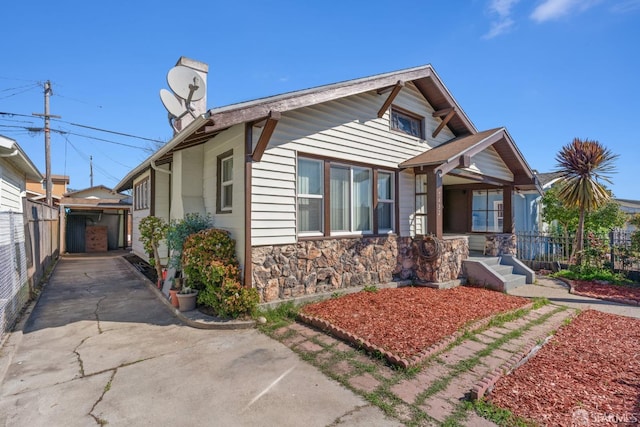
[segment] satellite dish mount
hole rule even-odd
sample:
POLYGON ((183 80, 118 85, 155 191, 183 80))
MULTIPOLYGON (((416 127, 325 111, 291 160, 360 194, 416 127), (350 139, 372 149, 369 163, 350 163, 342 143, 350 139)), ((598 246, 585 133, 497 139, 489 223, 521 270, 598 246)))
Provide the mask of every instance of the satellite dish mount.
POLYGON ((170 124, 175 132, 179 132, 176 121, 177 122, 189 113, 194 119, 196 118, 195 109, 191 104, 193 101, 197 101, 203 98, 206 94, 206 86, 204 81, 200 75, 194 70, 186 66, 178 65, 169 70, 167 77, 167 82, 173 93, 165 89, 160 89, 160 96, 163 103, 168 112, 170 124))

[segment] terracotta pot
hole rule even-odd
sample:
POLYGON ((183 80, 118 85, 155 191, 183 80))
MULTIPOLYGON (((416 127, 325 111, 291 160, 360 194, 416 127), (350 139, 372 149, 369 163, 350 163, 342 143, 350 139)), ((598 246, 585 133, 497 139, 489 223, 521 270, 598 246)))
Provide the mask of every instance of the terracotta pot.
POLYGON ((170 289, 169 292, 169 298, 171 303, 173 307, 178 308, 179 306, 179 302, 177 296, 177 294, 178 290, 170 289))
POLYGON ((179 311, 183 312, 188 311, 195 309, 196 301, 197 291, 193 291, 193 292, 189 294, 185 294, 177 293, 176 295, 179 302, 179 311))

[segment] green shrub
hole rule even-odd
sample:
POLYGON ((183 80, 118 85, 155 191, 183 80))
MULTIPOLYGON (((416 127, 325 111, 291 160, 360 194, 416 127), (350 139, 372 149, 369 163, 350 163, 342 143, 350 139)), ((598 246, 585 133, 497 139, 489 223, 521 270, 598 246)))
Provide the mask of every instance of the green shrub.
POLYGON ((205 289, 198 294, 198 302, 202 304, 213 308, 219 316, 236 318, 242 316, 251 316, 256 311, 259 300, 259 295, 256 289, 243 287, 239 282, 225 277, 221 286, 217 286, 207 283, 205 289))
MULTIPOLYGON (((221 265, 238 267, 238 262, 235 253, 235 240, 230 237, 230 233, 222 229, 210 228, 191 235, 185 240, 182 253, 182 263, 183 271, 187 277, 192 286, 199 290, 203 289, 205 283, 210 280, 214 280, 214 284, 221 284, 223 280, 215 279, 216 271, 210 271, 212 261, 218 261, 221 265)), ((213 268, 217 268, 217 263, 213 268)))
POLYGON ((560 277, 572 280, 595 281, 595 280, 606 281, 615 284, 623 284, 631 282, 620 274, 614 273, 607 269, 586 265, 577 266, 573 265, 567 270, 562 270, 556 273, 551 274, 552 277, 560 277))
POLYGON ((143 244, 145 252, 151 255, 150 260, 150 264, 155 267, 158 279, 162 277, 162 267, 159 262, 160 256, 159 258, 158 248, 161 240, 165 239, 168 226, 166 222, 161 218, 153 216, 148 216, 141 219, 138 226, 140 233, 139 239, 143 244))
POLYGON ((198 213, 187 213, 183 219, 177 220, 172 220, 168 226, 166 234, 166 239, 168 248, 171 255, 169 261, 169 265, 177 270, 182 270, 181 255, 183 249, 184 243, 190 235, 206 229, 210 228, 212 224, 212 220, 209 214, 205 216, 198 213))
POLYGON ((228 317, 251 316, 255 311, 260 298, 256 289, 243 287, 240 283, 240 270, 235 253, 235 240, 230 237, 230 233, 224 230, 212 228, 200 231, 189 236, 185 241, 182 253, 182 266, 190 285, 198 290, 198 303, 213 308, 218 315, 228 317))

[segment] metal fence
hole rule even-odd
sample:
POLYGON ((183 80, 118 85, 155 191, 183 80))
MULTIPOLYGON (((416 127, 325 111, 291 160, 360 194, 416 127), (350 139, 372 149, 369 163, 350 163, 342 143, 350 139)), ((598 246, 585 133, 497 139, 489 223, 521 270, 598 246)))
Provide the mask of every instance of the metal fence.
POLYGON ((25 306, 33 296, 35 288, 45 274, 47 269, 51 263, 59 254, 58 237, 59 224, 57 208, 52 208, 38 203, 23 201, 24 213, 14 212, 0 212, 0 339, 13 326, 25 306))
MULTIPOLYGON (((640 270, 640 260, 637 253, 632 250, 631 241, 632 232, 616 228, 608 233, 596 235, 590 233, 585 237, 583 246, 584 250, 583 257, 601 266, 607 266, 616 271, 626 273, 640 270)), ((517 257, 531 265, 542 268, 548 268, 553 264, 568 264, 573 250, 575 235, 571 234, 562 235, 546 233, 528 232, 517 232, 516 236, 517 240, 517 257)))

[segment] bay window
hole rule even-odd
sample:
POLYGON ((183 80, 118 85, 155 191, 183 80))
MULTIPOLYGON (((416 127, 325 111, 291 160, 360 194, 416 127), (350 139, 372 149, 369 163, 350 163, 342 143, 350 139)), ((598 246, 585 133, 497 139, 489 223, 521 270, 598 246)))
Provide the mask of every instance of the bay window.
POLYGON ((378 171, 371 168, 344 164, 325 160, 318 160, 300 157, 298 161, 297 184, 297 205, 298 233, 302 236, 385 233, 392 232, 395 227, 395 173, 387 171, 378 171), (329 173, 326 189, 323 183, 325 170, 329 173), (377 227, 374 227, 374 214, 377 221, 377 227), (325 211, 329 218, 324 218, 325 211))

